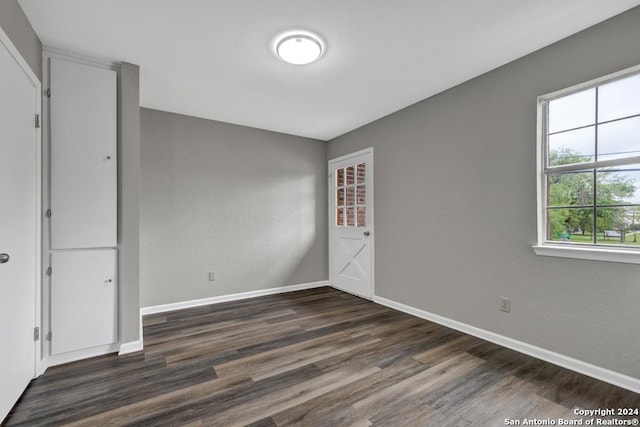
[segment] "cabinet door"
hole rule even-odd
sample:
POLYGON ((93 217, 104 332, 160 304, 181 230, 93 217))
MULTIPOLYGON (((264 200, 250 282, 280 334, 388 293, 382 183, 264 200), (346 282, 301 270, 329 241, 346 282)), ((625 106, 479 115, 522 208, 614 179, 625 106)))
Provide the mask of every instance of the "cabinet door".
POLYGON ((59 354, 113 343, 117 342, 117 321, 116 250, 111 249, 103 250, 54 252, 51 256, 52 275, 51 280, 51 308, 52 354, 59 354))
POLYGON ((50 77, 51 187, 51 249, 116 247, 117 207, 117 155, 116 151, 117 133, 117 100, 116 71, 93 67, 63 60, 51 58, 50 77))

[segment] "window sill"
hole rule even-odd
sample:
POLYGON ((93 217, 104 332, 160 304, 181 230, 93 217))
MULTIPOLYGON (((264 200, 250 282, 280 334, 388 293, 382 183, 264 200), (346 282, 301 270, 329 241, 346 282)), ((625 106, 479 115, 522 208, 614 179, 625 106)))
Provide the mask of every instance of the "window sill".
POLYGON ((533 248, 536 254, 542 256, 560 257, 567 258, 590 260, 612 262, 625 263, 640 264, 640 251, 634 250, 629 250, 620 248, 584 247, 564 245, 542 244, 544 245, 534 245, 533 248))

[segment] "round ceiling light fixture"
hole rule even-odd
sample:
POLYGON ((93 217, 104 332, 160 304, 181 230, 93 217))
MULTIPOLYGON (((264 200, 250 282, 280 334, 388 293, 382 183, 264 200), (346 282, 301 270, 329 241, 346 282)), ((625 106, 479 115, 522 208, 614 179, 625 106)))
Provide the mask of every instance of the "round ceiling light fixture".
POLYGON ((293 34, 281 38, 277 43, 276 48, 276 52, 279 57, 286 62, 297 65, 303 65, 311 63, 319 59, 323 52, 323 46, 319 39, 309 34, 293 34))

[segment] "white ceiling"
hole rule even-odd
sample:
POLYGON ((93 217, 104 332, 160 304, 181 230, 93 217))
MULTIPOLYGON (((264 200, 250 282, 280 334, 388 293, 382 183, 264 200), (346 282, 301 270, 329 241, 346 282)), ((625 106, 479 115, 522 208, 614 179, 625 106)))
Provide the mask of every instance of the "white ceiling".
POLYGON ((87 56, 119 60, 141 65, 141 106, 324 140, 333 138, 504 64, 640 4, 640 0, 258 0, 18 0, 44 45, 87 56), (276 58, 272 45, 278 34, 295 29, 309 30, 321 36, 326 44, 326 52, 318 62, 303 66, 290 65, 276 58))

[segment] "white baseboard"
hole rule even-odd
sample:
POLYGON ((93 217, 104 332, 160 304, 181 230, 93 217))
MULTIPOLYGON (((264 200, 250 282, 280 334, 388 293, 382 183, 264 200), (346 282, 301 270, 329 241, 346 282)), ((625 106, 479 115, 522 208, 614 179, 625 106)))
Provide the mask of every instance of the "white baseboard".
POLYGON ((123 355, 136 352, 143 350, 143 342, 141 338, 140 340, 123 343, 120 345, 120 349, 119 350, 118 355, 123 355))
POLYGON ((139 309, 139 335, 137 340, 124 343, 121 344, 119 350, 118 355, 123 355, 132 353, 144 350, 143 329, 143 320, 142 316, 141 309, 139 309))
POLYGON ((328 281, 313 282, 288 286, 239 293, 212 297, 201 299, 160 305, 143 307, 140 310, 141 315, 146 315, 166 312, 183 309, 190 308, 219 303, 239 300, 256 297, 283 293, 309 289, 321 287, 330 285, 328 281))
POLYGON ((47 359, 45 358, 44 358, 36 362, 34 379, 37 378, 43 374, 44 374, 48 367, 47 359))
POLYGON ((482 329, 419 309, 378 296, 374 296, 373 301, 380 304, 442 325, 502 346, 536 358, 603 381, 626 389, 640 394, 640 379, 632 377, 613 371, 539 347, 482 329))

